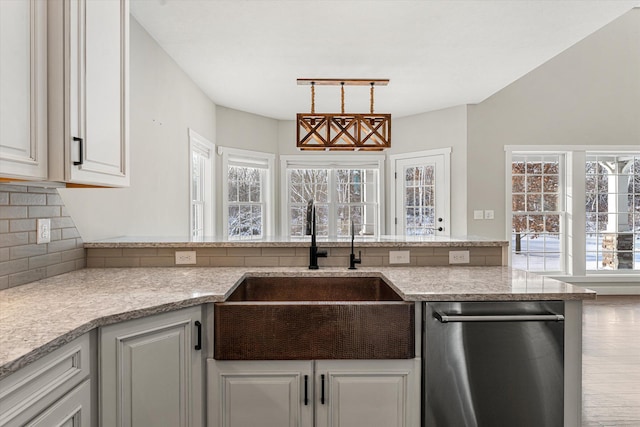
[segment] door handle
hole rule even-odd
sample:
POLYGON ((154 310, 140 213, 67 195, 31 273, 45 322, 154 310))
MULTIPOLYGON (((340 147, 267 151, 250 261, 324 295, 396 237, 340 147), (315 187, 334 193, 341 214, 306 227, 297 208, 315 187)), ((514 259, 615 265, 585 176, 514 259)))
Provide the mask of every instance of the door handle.
POLYGON ((435 311, 434 316, 440 323, 459 322, 512 322, 535 321, 555 321, 557 322, 564 321, 564 316, 560 314, 556 314, 508 315, 460 315, 458 314, 452 315, 435 311))
POLYGON ((307 406, 308 404, 308 375, 304 375, 304 405, 307 406))
POLYGON ((321 376, 321 404, 324 405, 325 403, 325 376, 323 373, 321 376))

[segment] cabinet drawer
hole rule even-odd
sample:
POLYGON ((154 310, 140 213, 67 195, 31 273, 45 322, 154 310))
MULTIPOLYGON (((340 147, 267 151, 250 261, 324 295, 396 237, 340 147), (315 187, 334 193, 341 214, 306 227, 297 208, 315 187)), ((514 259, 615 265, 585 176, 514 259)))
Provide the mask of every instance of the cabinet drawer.
POLYGON ((85 334, 6 378, 0 382, 0 426, 22 425, 69 391, 90 375, 90 334, 85 334))

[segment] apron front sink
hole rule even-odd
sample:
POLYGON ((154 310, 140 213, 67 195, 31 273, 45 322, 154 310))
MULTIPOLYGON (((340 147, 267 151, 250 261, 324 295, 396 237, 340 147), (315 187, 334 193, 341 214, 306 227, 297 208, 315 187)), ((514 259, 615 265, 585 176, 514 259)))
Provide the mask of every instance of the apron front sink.
POLYGON ((415 303, 404 301, 383 279, 376 277, 270 277, 248 277, 243 280, 225 302, 215 303, 214 314, 214 358, 221 360, 301 360, 324 359, 400 359, 413 358, 415 354, 415 303))

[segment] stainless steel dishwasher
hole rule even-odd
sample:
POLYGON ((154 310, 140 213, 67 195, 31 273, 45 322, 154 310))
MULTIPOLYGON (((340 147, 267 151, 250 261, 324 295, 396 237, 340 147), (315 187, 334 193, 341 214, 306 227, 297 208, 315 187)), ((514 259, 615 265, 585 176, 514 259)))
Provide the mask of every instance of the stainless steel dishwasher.
POLYGON ((423 312, 423 355, 424 361, 423 400, 423 426, 429 427, 562 427, 564 415, 564 303, 560 301, 545 302, 448 302, 426 303, 423 312))

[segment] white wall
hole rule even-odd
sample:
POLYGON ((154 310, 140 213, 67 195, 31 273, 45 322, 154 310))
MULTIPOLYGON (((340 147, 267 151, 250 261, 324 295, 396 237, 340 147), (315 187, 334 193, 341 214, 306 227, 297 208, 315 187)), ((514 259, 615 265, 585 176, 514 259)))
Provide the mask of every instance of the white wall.
MULTIPOLYGON (((634 9, 481 103, 473 106, 460 106, 393 120, 393 146, 388 155, 452 146, 452 182, 451 201, 452 235, 468 234, 500 239, 505 239, 505 188, 504 145, 576 144, 581 145, 632 145, 640 142, 640 9, 634 9), (473 209, 494 209, 496 220, 473 221, 473 209)), ((191 128, 218 145, 283 154, 300 154, 295 145, 295 122, 276 120, 214 105, 192 82, 134 19, 131 21, 131 187, 127 189, 68 189, 59 191, 85 242, 122 235, 141 236, 188 235, 188 150, 187 127, 191 128)), ((218 195, 222 181, 218 167, 218 195)), ((275 199, 277 212, 280 201, 275 199)))
POLYGON ((636 8, 570 48, 478 105, 470 106, 468 112, 467 214, 469 234, 505 239, 505 145, 640 145, 640 9, 636 8), (473 209, 495 209, 495 220, 473 220, 473 209))
MULTIPOLYGON (((451 205, 452 235, 466 235, 466 187, 467 183, 466 174, 466 106, 455 107, 401 118, 393 118, 392 129, 392 148, 386 151, 388 155, 450 147, 453 149, 451 159, 452 165, 452 189, 451 205)), ((328 153, 324 152, 309 152, 299 151, 296 147, 296 121, 290 121, 280 121, 278 129, 278 154, 283 155, 303 155, 308 156, 332 154, 344 156, 345 152, 328 153)), ((389 234, 391 221, 394 216, 390 210, 389 198, 391 194, 388 173, 391 166, 387 160, 385 167, 385 218, 387 218, 386 234, 389 234)), ((378 155, 381 153, 362 153, 353 154, 357 156, 378 155)))
POLYGON ((130 44, 130 103, 131 187, 122 189, 61 189, 60 193, 84 241, 125 235, 134 236, 189 236, 189 159, 188 128, 192 128, 202 136, 214 142, 216 137, 216 106, 188 77, 131 16, 130 44))
MULTIPOLYGON (((387 151, 389 155, 451 147, 451 177, 450 236, 463 236, 467 234, 467 220, 466 215, 467 207, 467 176, 466 172, 467 152, 467 106, 457 106, 451 108, 395 119, 393 125, 392 148, 387 151)), ((391 212, 387 212, 388 225, 394 216, 391 212)), ((390 194, 390 182, 386 182, 386 194, 390 194)), ((387 161, 387 171, 392 167, 387 161)))
MULTIPOLYGON (((279 124, 277 120, 253 114, 220 106, 216 106, 216 137, 218 145, 240 149, 257 151, 278 154, 278 140, 279 124)), ((216 172, 217 177, 215 190, 217 199, 221 201, 222 186, 226 181, 221 165, 221 156, 217 155, 216 172)), ((219 218, 216 225, 216 235, 221 237, 223 232, 222 219, 222 203, 216 203, 216 218, 219 218)), ((276 181, 274 195, 275 219, 280 218, 279 211, 278 183, 276 181)), ((276 163, 275 177, 279 176, 276 163)), ((279 227, 277 223, 275 233, 279 231, 279 227)))

